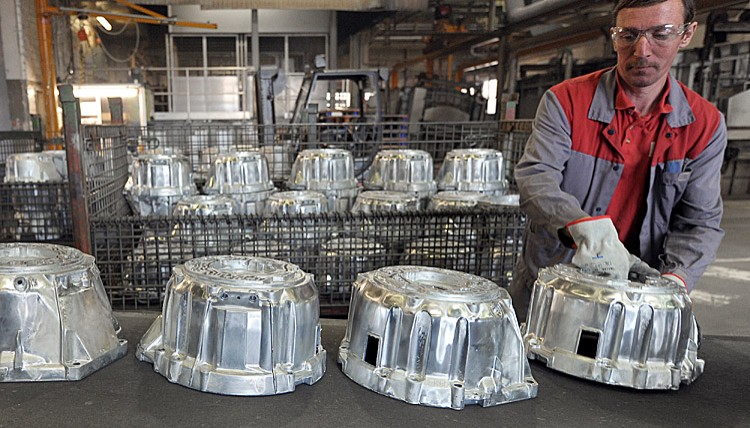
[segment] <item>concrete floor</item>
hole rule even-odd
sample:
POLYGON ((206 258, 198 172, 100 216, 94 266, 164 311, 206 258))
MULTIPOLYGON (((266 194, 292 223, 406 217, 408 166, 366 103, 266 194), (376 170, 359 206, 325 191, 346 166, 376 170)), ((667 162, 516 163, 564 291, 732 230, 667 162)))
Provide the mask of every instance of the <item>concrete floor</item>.
POLYGON ((394 427, 398 426, 467 427, 501 426, 580 427, 596 426, 621 427, 750 426, 750 409, 742 402, 750 387, 750 292, 750 254, 747 243, 750 236, 750 201, 726 201, 724 224, 727 233, 716 260, 692 294, 704 338, 699 356, 707 362, 705 372, 692 385, 682 385, 678 391, 641 391, 604 385, 561 374, 535 361, 531 363, 532 372, 540 387, 536 398, 494 407, 467 406, 462 412, 411 405, 376 394, 347 379, 336 364, 337 347, 345 330, 345 320, 323 320, 323 345, 327 353, 327 372, 315 386, 299 385, 295 392, 272 397, 233 397, 203 393, 172 384, 153 370, 153 365, 135 360, 134 351, 140 338, 156 316, 154 312, 117 312, 130 350, 125 357, 78 382, 0 383, 0 427, 30 427, 133 426, 146 427, 181 426, 309 426, 394 427))
POLYGON ((725 200, 722 226, 725 231, 725 236, 719 249, 716 261, 709 267, 694 290, 690 293, 694 306, 694 310, 703 334, 725 336, 750 337, 750 200, 725 200))

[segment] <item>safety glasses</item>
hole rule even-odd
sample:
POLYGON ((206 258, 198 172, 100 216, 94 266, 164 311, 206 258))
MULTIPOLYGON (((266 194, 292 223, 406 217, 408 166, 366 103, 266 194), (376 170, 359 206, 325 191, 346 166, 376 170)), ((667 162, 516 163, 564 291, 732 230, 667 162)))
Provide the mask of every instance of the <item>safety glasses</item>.
POLYGON ((690 23, 686 23, 681 25, 667 24, 653 27, 646 29, 640 29, 625 27, 611 27, 610 32, 613 42, 622 47, 629 47, 635 44, 642 35, 646 37, 650 43, 660 46, 667 46, 676 39, 685 34, 689 27, 690 23))

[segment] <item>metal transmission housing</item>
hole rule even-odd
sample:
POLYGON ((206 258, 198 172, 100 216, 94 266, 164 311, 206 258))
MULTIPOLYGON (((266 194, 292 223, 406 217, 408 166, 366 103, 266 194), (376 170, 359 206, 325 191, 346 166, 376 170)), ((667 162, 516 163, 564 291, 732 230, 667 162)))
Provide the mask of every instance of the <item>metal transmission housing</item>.
POLYGON ((354 284, 346 334, 340 345, 338 359, 344 373, 355 382, 378 393, 410 403, 457 409, 461 409, 467 404, 495 405, 535 397, 538 389, 524 353, 523 344, 509 295, 491 281, 473 275, 442 269, 417 266, 392 266, 360 274, 354 284))
POLYGON ((263 213, 267 198, 276 190, 270 176, 266 157, 258 151, 244 151, 218 155, 211 166, 208 182, 204 187, 204 191, 208 194, 224 194, 237 200, 240 208, 240 213, 255 215, 263 213))
POLYGON ((5 243, 0 245, 0 344, 0 382, 79 380, 120 358, 127 353, 127 341, 118 338, 119 325, 113 315, 93 257, 73 248, 51 244, 5 243))
POLYGON ((287 183, 289 188, 293 190, 307 190, 319 192, 325 195, 328 200, 328 212, 349 212, 359 192, 358 182, 355 176, 354 165, 354 159, 350 151, 341 149, 306 149, 299 152, 291 168, 291 174, 287 183))
POLYGON ((9 155, 6 160, 4 181, 7 183, 47 183, 62 182, 65 178, 58 170, 58 161, 52 153, 48 152, 31 152, 29 153, 18 153, 9 155))
POLYGON ((267 258, 235 256, 213 256, 193 259, 175 267, 170 281, 162 312, 142 338, 135 354, 140 360, 153 363, 155 370, 172 382, 201 391, 231 395, 269 395, 292 392, 299 383, 312 384, 321 378, 325 370, 325 352, 320 343, 319 296, 311 276, 292 264, 267 258))
POLYGON ((623 280, 610 280, 600 276, 584 273, 572 265, 557 265, 541 270, 535 284, 526 325, 525 341, 529 358, 545 361, 548 367, 579 377, 608 384, 643 389, 678 389, 681 383, 689 384, 703 372, 704 361, 696 357, 699 339, 691 301, 684 288, 667 279, 647 277, 645 283, 623 280))
POLYGON ((505 177, 505 170, 502 152, 492 149, 474 149, 455 149, 447 153, 438 173, 437 183, 439 191, 453 190, 478 192, 490 195, 503 195, 509 185, 505 177))
POLYGON ((171 214, 177 202, 184 197, 197 194, 197 190, 192 178, 191 167, 187 157, 181 154, 153 153, 140 154, 133 159, 130 169, 131 173, 124 187, 124 193, 134 212, 142 216, 148 216, 152 215, 165 216, 171 214))
POLYGON ((372 164, 367 171, 363 184, 364 188, 368 190, 383 190, 409 193, 417 197, 420 202, 420 208, 424 208, 432 195, 437 192, 437 185, 433 178, 433 158, 428 152, 422 150, 390 149, 377 152, 372 164))

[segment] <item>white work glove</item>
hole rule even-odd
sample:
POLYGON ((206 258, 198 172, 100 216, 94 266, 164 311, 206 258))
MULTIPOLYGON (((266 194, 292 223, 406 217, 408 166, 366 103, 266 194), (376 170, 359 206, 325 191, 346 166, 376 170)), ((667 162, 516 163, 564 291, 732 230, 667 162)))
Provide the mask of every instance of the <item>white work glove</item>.
POLYGON ((631 255, 619 239, 617 231, 609 215, 608 216, 588 217, 571 222, 566 226, 576 245, 577 250, 571 262, 579 267, 584 272, 608 276, 617 279, 627 279, 631 264, 631 255))
POLYGON ((669 272, 671 273, 665 273, 661 275, 664 278, 668 279, 672 281, 678 285, 685 288, 687 291, 687 285, 685 281, 682 278, 676 274, 669 272))
POLYGON ((630 266, 629 271, 629 279, 640 282, 645 283, 647 277, 658 277, 662 274, 658 270, 653 268, 639 258, 629 253, 630 266))

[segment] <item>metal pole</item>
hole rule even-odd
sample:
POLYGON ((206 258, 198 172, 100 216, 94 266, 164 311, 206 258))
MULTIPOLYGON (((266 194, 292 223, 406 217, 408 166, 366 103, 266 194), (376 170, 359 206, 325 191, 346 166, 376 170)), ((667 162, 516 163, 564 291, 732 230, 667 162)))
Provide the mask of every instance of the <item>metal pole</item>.
POLYGON ((78 100, 73 94, 72 85, 67 84, 58 86, 63 112, 63 124, 68 173, 68 182, 71 204, 71 211, 73 230, 74 246, 85 253, 91 254, 91 241, 89 212, 86 197, 87 191, 86 187, 85 172, 83 166, 83 138, 80 131, 80 106, 78 100))
POLYGON ((56 78, 51 23, 51 16, 47 12, 47 0, 36 0, 36 11, 37 29, 39 41, 40 65, 42 77, 41 88, 44 101, 44 113, 45 111, 43 136, 48 141, 59 135, 58 130, 57 114, 55 94, 56 78))

